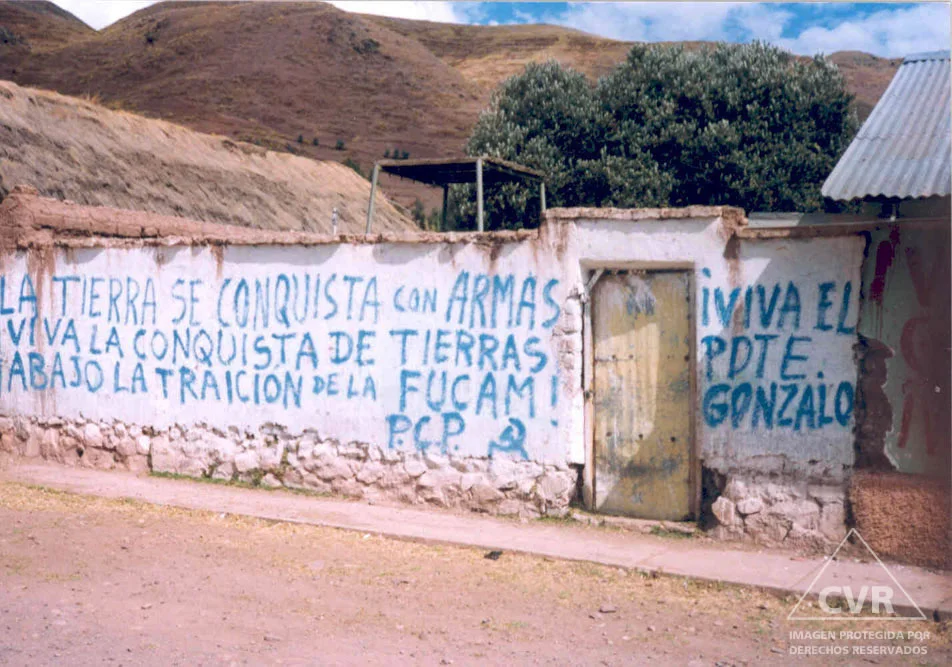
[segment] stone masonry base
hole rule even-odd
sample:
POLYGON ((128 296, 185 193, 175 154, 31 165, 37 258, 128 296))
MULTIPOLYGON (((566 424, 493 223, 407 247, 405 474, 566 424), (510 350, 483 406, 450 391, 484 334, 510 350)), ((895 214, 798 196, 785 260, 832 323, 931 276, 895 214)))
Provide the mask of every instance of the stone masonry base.
POLYGON ((821 484, 767 476, 749 476, 729 475, 720 496, 715 499, 710 509, 716 524, 712 532, 717 538, 750 541, 767 546, 781 546, 807 552, 826 552, 841 541, 847 532, 846 493, 844 484, 821 484))
MULTIPOLYGON (((254 432, 226 431, 203 427, 156 429, 117 422, 82 421, 53 418, 44 420, 0 416, 0 453, 101 469, 118 468, 249 483, 266 487, 299 489, 371 501, 395 501, 523 517, 566 516, 577 491, 577 471, 567 465, 559 466, 505 458, 451 458, 434 451, 408 453, 357 442, 345 443, 321 438, 314 431, 292 434, 277 426, 266 426, 254 432)), ((752 541, 767 546, 781 546, 801 551, 822 552, 839 542, 846 533, 846 491, 843 484, 816 484, 766 477, 729 475, 708 513, 714 524, 708 534, 719 539, 752 541)))
POLYGON ((412 504, 428 503, 439 506, 530 518, 542 516, 566 516, 576 491, 577 472, 566 465, 560 466, 504 458, 448 458, 436 452, 406 453, 363 443, 346 443, 323 439, 312 431, 293 436, 280 427, 265 427, 255 432, 223 431, 201 427, 156 429, 117 422, 75 421, 58 419, 32 420, 19 417, 0 417, 0 453, 104 469, 121 468, 250 483, 266 487, 300 489, 373 501, 391 500, 412 504))

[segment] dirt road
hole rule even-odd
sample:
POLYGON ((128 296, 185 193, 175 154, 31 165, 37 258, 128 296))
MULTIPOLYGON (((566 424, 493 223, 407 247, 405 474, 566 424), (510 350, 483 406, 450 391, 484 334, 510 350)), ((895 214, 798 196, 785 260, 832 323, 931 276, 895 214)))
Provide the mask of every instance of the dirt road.
POLYGON ((496 561, 473 549, 420 545, 325 528, 270 523, 237 517, 162 508, 131 502, 85 498, 12 484, 0 484, 0 665, 391 664, 788 664, 796 660, 819 664, 951 664, 949 624, 868 622, 849 625, 851 631, 918 631, 918 639, 798 640, 790 632, 842 630, 842 626, 786 621, 794 602, 757 592, 666 577, 652 577, 613 568, 503 553, 496 561), (872 646, 881 654, 795 658, 790 651, 809 646, 872 646), (896 646, 919 652, 901 658, 881 653, 896 646))

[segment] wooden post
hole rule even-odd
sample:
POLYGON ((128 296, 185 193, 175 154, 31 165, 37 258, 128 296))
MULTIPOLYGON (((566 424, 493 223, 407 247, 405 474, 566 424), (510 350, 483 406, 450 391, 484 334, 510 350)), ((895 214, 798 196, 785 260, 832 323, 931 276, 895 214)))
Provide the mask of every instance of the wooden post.
POLYGON ((375 197, 379 172, 379 164, 375 164, 374 166, 371 183, 371 190, 367 216, 366 227, 365 233, 370 235, 371 231, 375 204, 375 197))
POLYGON ((583 387, 584 413, 583 422, 584 430, 585 462, 583 476, 583 506, 590 511, 595 511, 595 482, 594 419, 594 341, 592 327, 591 299, 594 286, 605 271, 597 268, 592 274, 582 293, 583 305, 583 387))
POLYGON ((476 165, 477 197, 477 212, 478 232, 484 232, 484 213, 483 190, 483 159, 478 157, 476 165))
POLYGON ((443 198, 441 222, 440 232, 446 231, 447 221, 448 208, 449 196, 449 184, 443 186, 443 198))

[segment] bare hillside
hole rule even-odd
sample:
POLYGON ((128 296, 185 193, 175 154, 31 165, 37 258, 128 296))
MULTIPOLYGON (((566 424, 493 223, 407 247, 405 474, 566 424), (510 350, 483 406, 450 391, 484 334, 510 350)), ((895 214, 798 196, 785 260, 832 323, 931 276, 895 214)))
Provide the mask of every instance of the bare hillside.
MULTIPOLYGON (((454 25, 365 15, 364 18, 419 41, 437 56, 482 87, 485 95, 505 79, 519 73, 527 63, 553 59, 594 79, 604 75, 625 58, 633 43, 604 38, 563 27, 547 25, 476 26, 468 25, 454 25)), ((844 51, 830 54, 829 58, 841 69, 850 92, 854 94, 860 119, 865 119, 888 85, 903 58, 886 59, 860 52, 844 51)), ((701 48, 710 42, 665 42, 664 45, 679 45, 690 50, 701 48)))
POLYGON ((60 47, 70 42, 95 35, 97 32, 68 12, 49 2, 23 0, 15 2, 0 2, 0 60, 9 61, 22 55, 60 47))
POLYGON ((162 3, 141 10, 97 33, 93 40, 74 40, 57 49, 28 55, 15 65, 16 74, 0 65, 0 77, 68 94, 97 96, 107 105, 181 123, 200 131, 217 133, 318 159, 357 162, 365 175, 385 151, 398 148, 416 158, 457 154, 483 102, 476 87, 415 40, 324 3, 240 3, 162 3))
MULTIPOLYGON (((458 156, 494 86, 531 63, 553 58, 596 79, 626 57, 631 44, 550 25, 464 26, 351 14, 321 2, 166 2, 152 5, 98 32, 48 2, 0 2, 0 35, 15 35, 13 44, 0 43, 0 78, 67 94, 94 96, 106 105, 180 123, 203 132, 210 132, 322 160, 356 163, 367 176, 374 161, 395 150, 414 158, 458 156)), ((888 85, 900 61, 844 51, 830 55, 843 72, 863 119, 888 85)), ((390 177, 382 179, 383 190, 406 207, 421 195, 428 207, 439 204, 438 192, 390 177)), ((686 48, 701 48, 702 42, 685 42, 686 48)))
MULTIPOLYGON (((360 233, 364 231, 370 184, 347 167, 337 163, 315 161, 193 131, 174 124, 107 109, 90 102, 0 81, 0 198, 16 184, 32 185, 44 195, 86 204, 140 210, 210 222, 227 223, 266 229, 330 233, 333 207, 338 207, 340 233, 360 233)), ((417 226, 378 194, 374 230, 383 231, 416 230, 417 226)))

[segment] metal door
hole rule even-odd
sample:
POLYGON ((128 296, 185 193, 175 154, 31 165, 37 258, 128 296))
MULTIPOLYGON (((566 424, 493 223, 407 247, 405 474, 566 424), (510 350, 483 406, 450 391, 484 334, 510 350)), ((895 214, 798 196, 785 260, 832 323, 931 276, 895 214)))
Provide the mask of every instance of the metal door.
POLYGON ((682 520, 691 517, 693 477, 692 470, 691 283, 689 271, 606 271, 592 291, 594 354, 594 400, 595 506, 601 512, 649 519, 682 520))

